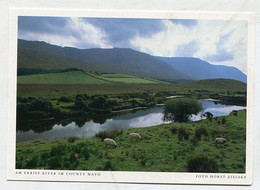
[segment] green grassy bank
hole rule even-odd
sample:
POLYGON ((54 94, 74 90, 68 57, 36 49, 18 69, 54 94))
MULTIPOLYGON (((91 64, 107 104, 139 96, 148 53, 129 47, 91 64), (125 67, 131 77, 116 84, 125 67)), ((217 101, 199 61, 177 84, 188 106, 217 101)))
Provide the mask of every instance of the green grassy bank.
POLYGON ((111 135, 118 144, 117 148, 105 146, 100 137, 95 137, 87 139, 70 138, 66 140, 56 140, 48 142, 39 140, 28 142, 17 143, 16 148, 16 168, 23 169, 42 169, 73 170, 104 170, 127 171, 147 171, 170 172, 189 172, 193 166, 201 162, 206 162, 206 167, 214 162, 214 172, 227 173, 245 173, 246 131, 246 111, 242 110, 236 115, 232 115, 203 120, 196 122, 190 122, 170 124, 166 124, 145 128, 133 128, 128 130, 106 133, 103 137, 111 135), (132 132, 138 132, 142 138, 140 141, 132 141, 129 134, 132 132), (227 143, 223 144, 214 144, 215 137, 223 137, 227 139, 227 143), (195 160, 198 162, 191 162, 195 160))

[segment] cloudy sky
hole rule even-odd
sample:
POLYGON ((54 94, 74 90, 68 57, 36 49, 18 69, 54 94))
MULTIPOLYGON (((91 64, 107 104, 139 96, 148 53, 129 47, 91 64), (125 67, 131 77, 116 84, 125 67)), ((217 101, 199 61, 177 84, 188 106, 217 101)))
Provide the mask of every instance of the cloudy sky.
POLYGON ((247 73, 246 65, 247 59, 247 21, 241 21, 207 20, 191 20, 173 19, 169 20, 161 19, 137 19, 93 18, 57 17, 24 17, 19 17, 18 24, 18 38, 27 40, 44 41, 48 43, 63 46, 75 47, 80 49, 97 48, 111 48, 115 47, 124 48, 130 48, 156 56, 175 57, 196 57, 214 64, 234 66, 241 70, 242 72, 247 73))

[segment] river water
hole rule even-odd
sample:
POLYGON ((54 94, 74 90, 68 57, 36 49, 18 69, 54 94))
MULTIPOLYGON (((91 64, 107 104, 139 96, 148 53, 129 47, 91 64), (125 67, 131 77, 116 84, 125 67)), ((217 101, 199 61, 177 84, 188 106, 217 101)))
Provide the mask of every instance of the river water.
MULTIPOLYGON (((51 122, 27 123, 22 126, 17 126, 18 130, 17 129, 16 141, 18 142, 29 141, 39 139, 47 141, 57 139, 65 139, 71 136, 75 136, 83 138, 89 138, 95 136, 98 132, 102 131, 106 131, 116 129, 125 129, 141 127, 148 127, 164 123, 168 123, 162 120, 163 116, 163 107, 157 107, 144 110, 140 110, 130 113, 124 113, 120 115, 119 114, 108 117, 101 115, 91 118, 87 118, 75 119, 74 121, 70 121, 66 123, 59 124, 51 122)), ((243 106, 229 105, 225 105, 209 100, 199 100, 202 104, 203 112, 211 112, 214 117, 227 115, 233 110, 239 110, 247 108, 243 106)), ((201 112, 200 114, 194 115, 190 118, 193 122, 202 119, 201 112)))

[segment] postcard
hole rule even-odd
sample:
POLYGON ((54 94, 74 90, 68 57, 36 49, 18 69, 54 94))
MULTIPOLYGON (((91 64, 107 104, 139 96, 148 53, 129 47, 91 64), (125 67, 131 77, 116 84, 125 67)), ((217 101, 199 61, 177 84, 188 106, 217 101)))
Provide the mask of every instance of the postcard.
POLYGON ((179 12, 163 11, 108 11, 86 10, 46 10, 10 9, 10 36, 9 89, 8 132, 8 180, 138 183, 183 184, 217 184, 250 185, 252 181, 253 78, 254 46, 254 14, 250 13, 179 12))

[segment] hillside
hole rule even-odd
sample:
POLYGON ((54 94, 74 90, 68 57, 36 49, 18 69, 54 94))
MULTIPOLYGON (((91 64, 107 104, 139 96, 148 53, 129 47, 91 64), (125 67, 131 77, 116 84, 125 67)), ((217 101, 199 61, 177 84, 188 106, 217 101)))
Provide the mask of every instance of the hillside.
POLYGON ((240 81, 229 79, 210 79, 206 80, 202 80, 186 83, 182 84, 178 84, 178 86, 180 86, 183 88, 189 89, 193 89, 210 90, 218 90, 218 91, 222 89, 224 90, 239 91, 245 91, 247 90, 247 86, 246 83, 240 81))
POLYGON ((191 79, 196 80, 211 79, 222 78, 238 80, 246 83, 247 80, 247 76, 239 70, 237 68, 228 66, 220 65, 214 65, 202 60, 197 58, 187 57, 156 57, 157 59, 165 62, 177 70, 191 77, 191 79))
POLYGON ((176 80, 185 79, 189 79, 189 77, 176 70, 167 64, 147 54, 136 51, 131 49, 125 48, 101 49, 81 49, 66 47, 63 48, 58 46, 42 42, 18 40, 18 68, 50 69, 64 69, 70 67, 99 72, 111 72, 121 74, 127 74, 139 77, 144 77, 174 82, 176 80))

